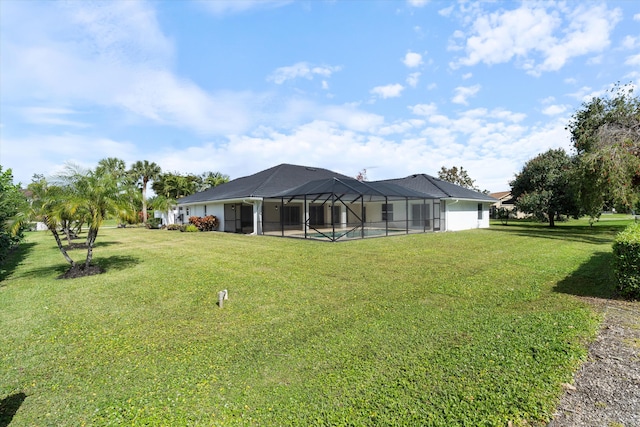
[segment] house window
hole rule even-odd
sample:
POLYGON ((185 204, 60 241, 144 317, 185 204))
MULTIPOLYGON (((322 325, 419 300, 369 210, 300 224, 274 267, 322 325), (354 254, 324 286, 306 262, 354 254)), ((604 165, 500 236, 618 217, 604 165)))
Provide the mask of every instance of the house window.
POLYGON ((301 221, 300 206, 284 206, 284 208, 282 211, 282 217, 283 225, 300 225, 301 221))
POLYGON ((477 213, 478 220, 482 220, 483 218, 483 207, 482 203, 478 203, 477 207, 478 215, 477 213))
POLYGON ((393 204, 382 204, 382 220, 385 221, 393 221, 393 204))

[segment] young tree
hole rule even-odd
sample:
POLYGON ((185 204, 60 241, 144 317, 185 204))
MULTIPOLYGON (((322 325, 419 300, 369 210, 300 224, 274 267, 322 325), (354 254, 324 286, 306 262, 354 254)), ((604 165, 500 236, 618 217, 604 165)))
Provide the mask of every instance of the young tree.
POLYGON ((69 206, 66 202, 70 195, 61 187, 49 184, 43 175, 34 175, 33 181, 28 185, 27 189, 31 194, 29 203, 18 213, 14 227, 14 232, 19 227, 29 221, 39 221, 45 224, 54 237, 58 248, 65 259, 73 268, 77 265, 69 255, 63 245, 58 231, 62 226, 63 218, 69 214, 69 206))
POLYGON ((114 175, 100 171, 86 171, 75 165, 67 165, 65 171, 56 177, 60 185, 69 197, 63 203, 68 211, 85 215, 88 227, 87 240, 86 239, 87 255, 84 263, 79 269, 88 271, 93 258, 93 249, 100 227, 108 215, 118 216, 134 209, 126 192, 121 180, 117 179, 114 175))
POLYGON ((579 168, 580 200, 584 211, 594 217, 598 217, 605 203, 612 201, 615 204, 628 208, 633 207, 640 199, 640 98, 633 97, 633 87, 616 85, 606 97, 596 97, 586 103, 573 115, 568 127, 571 133, 572 141, 577 153, 579 168))
POLYGON ((475 180, 471 179, 468 174, 466 170, 462 167, 459 168, 455 166, 448 168, 442 166, 438 174, 438 178, 442 179, 442 180, 456 184, 466 188, 471 189, 477 191, 481 191, 475 185, 475 180))
POLYGON ((19 185, 13 183, 12 169, 8 169, 3 172, 0 164, 0 263, 3 261, 10 249, 19 243, 23 237, 24 224, 19 224, 14 231, 13 224, 19 211, 26 207, 26 199, 19 185))
POLYGON ((161 168, 156 163, 145 160, 143 161, 138 161, 133 164, 130 171, 132 177, 141 185, 142 195, 142 203, 143 221, 146 225, 147 219, 147 203, 146 192, 148 183, 157 179, 161 173, 161 168))
POLYGON ((577 216, 579 211, 573 177, 574 172, 572 160, 563 149, 551 149, 528 161, 510 184, 512 188, 511 192, 516 201, 517 208, 523 212, 532 214, 539 218, 548 220, 550 227, 554 227, 556 216, 564 214, 565 215, 577 216))

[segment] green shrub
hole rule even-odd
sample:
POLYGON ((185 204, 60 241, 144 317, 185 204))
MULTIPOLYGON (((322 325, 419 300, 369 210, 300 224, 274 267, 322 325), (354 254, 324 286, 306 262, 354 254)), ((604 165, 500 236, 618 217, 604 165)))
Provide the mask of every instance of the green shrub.
POLYGON ((162 218, 148 218, 146 226, 150 229, 160 229, 162 224, 162 218))
POLYGON ((197 232, 199 231, 197 227, 195 225, 191 224, 186 224, 188 225, 183 225, 180 230, 180 231, 189 232, 197 232))
POLYGON ((617 235, 613 244, 614 262, 614 270, 618 283, 618 292, 624 297, 630 299, 640 299, 640 223, 636 223, 629 226, 623 231, 617 235))

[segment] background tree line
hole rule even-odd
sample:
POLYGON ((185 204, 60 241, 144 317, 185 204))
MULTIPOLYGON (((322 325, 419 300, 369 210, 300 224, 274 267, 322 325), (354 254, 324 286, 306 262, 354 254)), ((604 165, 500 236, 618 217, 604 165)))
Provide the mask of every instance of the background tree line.
POLYGON ((516 207, 521 211, 549 221, 551 227, 560 215, 577 216, 587 215, 596 220, 603 210, 614 208, 622 212, 640 211, 640 98, 633 96, 633 87, 616 85, 604 96, 593 98, 574 113, 567 127, 571 134, 571 140, 575 153, 571 155, 560 149, 552 149, 529 160, 510 183, 512 196, 516 199, 516 207))
POLYGON ((70 266, 66 274, 71 277, 99 272, 99 268, 92 265, 93 250, 100 227, 107 218, 115 218, 120 223, 146 223, 148 208, 163 210, 173 205, 178 198, 227 182, 229 177, 218 172, 206 172, 200 175, 163 174, 161 169, 157 164, 147 161, 136 161, 128 170, 124 161, 117 158, 106 158, 99 161, 95 169, 85 169, 77 165, 67 164, 62 172, 50 178, 46 178, 42 175, 34 175, 32 182, 23 190, 19 184, 14 184, 11 169, 3 172, 0 165, 0 263, 12 247, 20 241, 24 231, 34 222, 42 222, 52 234, 61 253, 70 266), (79 245, 72 243, 84 227, 86 231, 86 240, 80 246, 87 250, 84 262, 78 263, 69 255, 69 250, 79 245), (150 183, 163 193, 147 201, 147 190, 150 183))

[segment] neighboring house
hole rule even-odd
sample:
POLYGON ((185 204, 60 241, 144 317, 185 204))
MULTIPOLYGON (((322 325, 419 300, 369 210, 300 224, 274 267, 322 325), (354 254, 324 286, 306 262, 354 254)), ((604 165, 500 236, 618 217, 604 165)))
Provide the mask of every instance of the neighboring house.
POLYGON ((512 212, 509 217, 521 219, 527 216, 523 213, 517 211, 515 204, 515 199, 512 195, 510 191, 504 191, 502 192, 491 193, 490 196, 498 200, 491 205, 491 214, 494 215, 497 210, 502 207, 512 212))
POLYGON ((183 198, 178 201, 175 223, 187 223, 190 216, 216 215, 220 222, 219 231, 326 239, 333 240, 395 234, 434 231, 447 231, 489 227, 489 207, 495 200, 483 194, 425 175, 413 175, 404 179, 369 182, 362 182, 326 169, 286 164, 282 164, 268 169, 183 198))

